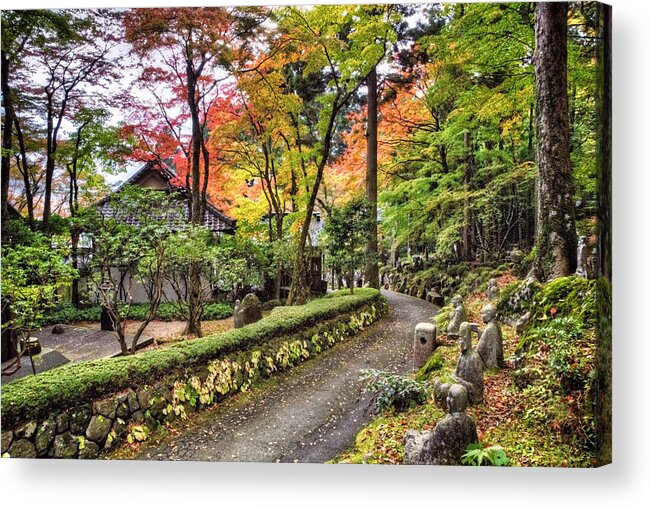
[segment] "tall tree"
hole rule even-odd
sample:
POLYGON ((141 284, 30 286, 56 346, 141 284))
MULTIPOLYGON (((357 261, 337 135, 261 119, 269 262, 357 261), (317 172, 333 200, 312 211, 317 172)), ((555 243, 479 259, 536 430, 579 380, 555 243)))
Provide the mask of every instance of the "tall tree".
MULTIPOLYGON (((238 65, 237 61, 248 57, 249 45, 255 43, 255 31, 264 18, 262 10, 254 8, 231 9, 221 8, 159 8, 155 9, 136 9, 128 12, 125 18, 128 39, 141 57, 148 59, 154 55, 165 62, 167 84, 176 87, 185 101, 190 120, 190 146, 188 150, 190 171, 187 181, 190 187, 190 220, 193 225, 202 224, 206 203, 206 190, 210 167, 210 158, 204 137, 207 114, 218 90, 219 82, 224 80, 226 72, 238 65)), ((198 266, 190 263, 190 301, 186 333, 201 335, 200 310, 201 279, 198 266)))
MULTIPOLYGON (((367 80, 368 97, 367 112, 367 157, 366 180, 366 198, 369 204, 371 217, 377 217, 378 179, 378 136, 377 71, 375 66, 369 74, 367 80)), ((378 256, 377 218, 368 222, 369 229, 368 236, 366 266, 366 279, 370 287, 379 289, 380 285, 379 279, 378 256)))
POLYGON ((576 268, 576 252, 577 242, 574 213, 572 170, 570 159, 569 115, 567 81, 567 58, 568 4, 563 2, 554 3, 540 2, 535 5, 535 27, 536 47, 533 60, 534 64, 536 99, 536 161, 538 169, 538 200, 537 253, 536 264, 544 278, 551 279, 573 273, 576 268))
MULTIPOLYGON (((20 147, 23 163, 26 159, 20 126, 14 104, 16 91, 12 85, 12 79, 17 69, 24 65, 26 53, 38 49, 43 49, 45 42, 45 35, 48 31, 53 33, 61 40, 69 40, 75 35, 71 27, 69 14, 63 12, 43 10, 31 11, 2 11, 2 27, 1 60, 0 64, 2 103, 4 115, 2 124, 1 191, 2 242, 9 240, 6 228, 11 161, 14 150, 14 128, 16 128, 20 143, 20 147)), ((30 194, 27 200, 30 224, 33 222, 33 204, 30 194)))
MULTIPOLYGON (((288 304, 305 302, 309 294, 307 284, 305 253, 312 217, 320 190, 325 168, 330 161, 336 133, 346 107, 370 73, 384 56, 387 42, 393 41, 393 28, 390 21, 393 12, 391 6, 386 6, 377 13, 360 8, 350 9, 346 6, 318 6, 312 9, 287 8, 280 13, 280 27, 293 42, 291 46, 292 60, 305 57, 307 61, 303 75, 321 75, 327 84, 326 93, 317 100, 318 119, 316 124, 309 125, 310 133, 314 138, 316 148, 310 156, 310 162, 315 168, 314 177, 310 179, 305 217, 299 234, 292 276, 292 283, 288 299, 288 304)), ((297 140, 300 144, 300 131, 297 140)))
MULTIPOLYGON (((115 56, 110 55, 118 43, 119 28, 115 22, 120 13, 106 10, 71 11, 71 28, 75 33, 73 38, 61 40, 56 33, 47 33, 41 50, 34 52, 32 64, 27 67, 27 71, 43 75, 42 82, 32 82, 29 91, 39 103, 44 103, 44 117, 46 145, 42 227, 48 232, 52 208, 52 195, 57 156, 64 121, 69 121, 80 108, 88 105, 89 98, 98 95, 91 88, 100 89, 116 76, 113 65, 115 56)), ((107 96, 102 99, 108 101, 107 96)))

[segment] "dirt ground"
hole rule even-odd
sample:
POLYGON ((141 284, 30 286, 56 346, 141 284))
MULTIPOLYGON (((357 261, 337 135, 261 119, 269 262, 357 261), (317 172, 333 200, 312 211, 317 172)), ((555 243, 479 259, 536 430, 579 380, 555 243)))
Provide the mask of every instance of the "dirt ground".
MULTIPOLYGON (((145 337, 150 337, 154 339, 156 343, 161 344, 189 338, 182 334, 185 327, 185 321, 160 321, 156 320, 149 323, 142 335, 145 337)), ((224 332, 233 329, 233 317, 224 319, 205 321, 202 322, 202 328, 204 335, 224 332)), ((126 334, 133 335, 141 324, 141 321, 133 320, 127 321, 126 334)), ((76 324, 81 327, 100 330, 100 322, 81 322, 76 324)))

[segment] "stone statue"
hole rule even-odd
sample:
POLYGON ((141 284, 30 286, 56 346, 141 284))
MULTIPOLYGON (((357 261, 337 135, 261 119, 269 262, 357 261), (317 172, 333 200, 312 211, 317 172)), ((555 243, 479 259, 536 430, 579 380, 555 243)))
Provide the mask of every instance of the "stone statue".
POLYGON ((450 319, 449 324, 447 330, 447 334, 448 338, 456 339, 459 334, 459 328, 462 322, 466 321, 466 316, 465 309, 463 305, 463 299, 459 295, 455 295, 452 299, 453 310, 450 313, 450 319))
POLYGON ((526 326, 530 319, 531 313, 528 311, 521 316, 520 316, 516 323, 515 328, 516 334, 521 337, 523 333, 526 326))
POLYGON ((488 301, 493 301, 498 298, 499 294, 499 288, 498 288, 496 280, 492 278, 488 280, 487 295, 488 301))
POLYGON ((436 404, 444 408, 445 408, 447 403, 447 398, 451 384, 447 383, 441 383, 439 379, 435 379, 434 386, 433 388, 434 392, 434 397, 436 404))
POLYGON ((487 324, 479 340, 477 351, 481 357, 484 364, 484 368, 487 369, 502 367, 504 363, 503 354, 503 342, 501 329, 499 324, 496 320, 496 308, 494 304, 490 303, 481 308, 481 314, 483 322, 487 324))
POLYGON ((578 239, 577 254, 577 262, 576 275, 587 278, 588 268, 588 249, 586 243, 586 237, 581 235, 578 239))
POLYGON ((468 400, 470 404, 477 405, 483 401, 484 388, 483 373, 483 361, 475 349, 471 345, 471 333, 473 326, 467 322, 463 322, 460 327, 459 333, 460 349, 460 354, 454 375, 454 381, 465 387, 468 392, 468 400))
POLYGON ((407 432, 405 437, 404 464, 410 464, 459 465, 463 454, 468 444, 478 442, 476 423, 465 411, 467 406, 467 389, 460 384, 454 384, 450 387, 447 399, 448 413, 436 426, 433 431, 418 432, 411 430, 407 432))
POLYGON ((234 313, 234 328, 240 328, 246 325, 259 321, 262 317, 261 302, 255 294, 250 293, 245 296, 241 303, 238 299, 235 304, 234 313))

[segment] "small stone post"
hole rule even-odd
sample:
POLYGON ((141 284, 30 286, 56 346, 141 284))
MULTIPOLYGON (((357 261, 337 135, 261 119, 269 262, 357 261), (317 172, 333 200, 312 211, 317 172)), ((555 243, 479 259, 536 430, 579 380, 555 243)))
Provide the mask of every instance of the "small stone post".
POLYGON ((432 323, 420 323, 415 326, 413 349, 413 357, 414 367, 417 369, 424 365, 436 346, 436 326, 432 323))

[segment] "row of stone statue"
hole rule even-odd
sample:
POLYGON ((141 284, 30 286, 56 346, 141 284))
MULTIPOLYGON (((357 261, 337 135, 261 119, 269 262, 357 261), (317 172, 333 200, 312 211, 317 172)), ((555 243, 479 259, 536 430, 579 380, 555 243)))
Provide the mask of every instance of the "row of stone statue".
POLYGON ((481 309, 481 317, 486 326, 480 335, 478 325, 467 322, 462 299, 457 295, 453 299, 453 309, 448 330, 448 339, 459 339, 460 353, 453 377, 453 384, 436 381, 434 387, 434 394, 437 404, 447 404, 448 414, 436 426, 432 431, 417 432, 412 430, 408 431, 405 438, 404 464, 413 464, 458 465, 468 444, 478 441, 475 421, 465 411, 468 404, 480 404, 484 398, 484 385, 483 374, 484 370, 504 367, 503 344, 501 328, 496 319, 496 306, 490 302, 481 309), (479 339, 477 350, 472 347, 472 332, 478 333, 479 339))

